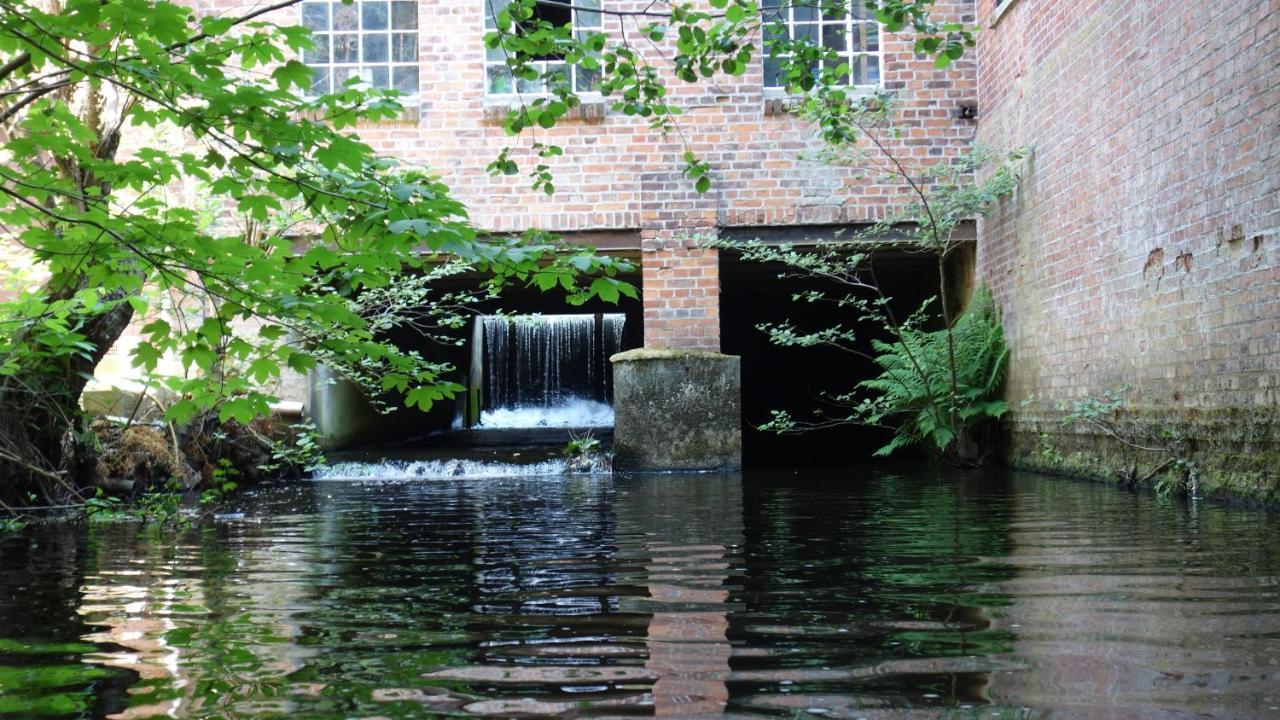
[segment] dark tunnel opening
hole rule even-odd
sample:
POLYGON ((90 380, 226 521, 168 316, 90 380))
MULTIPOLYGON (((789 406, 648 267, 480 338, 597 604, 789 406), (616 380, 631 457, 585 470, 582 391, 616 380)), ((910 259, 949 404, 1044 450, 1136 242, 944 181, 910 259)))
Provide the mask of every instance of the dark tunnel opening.
MULTIPOLYGON (((744 465, 772 466, 807 462, 868 459, 893 436, 887 429, 846 425, 786 435, 758 429, 777 410, 785 410, 798 419, 812 419, 814 410, 827 407, 832 415, 840 410, 824 404, 822 394, 851 391, 858 382, 879 374, 872 361, 831 347, 783 347, 773 344, 759 325, 790 321, 803 332, 841 325, 854 328, 861 347, 870 350, 870 339, 888 339, 886 330, 876 322, 858 321, 851 312, 829 304, 794 301, 793 295, 810 290, 839 291, 835 281, 780 276, 786 269, 782 264, 745 262, 733 251, 722 251, 720 262, 721 298, 721 332, 723 353, 741 356, 744 465)), ((877 281, 890 300, 889 307, 897 317, 905 317, 939 293, 936 259, 932 254, 885 249, 874 254, 874 268, 877 281)))

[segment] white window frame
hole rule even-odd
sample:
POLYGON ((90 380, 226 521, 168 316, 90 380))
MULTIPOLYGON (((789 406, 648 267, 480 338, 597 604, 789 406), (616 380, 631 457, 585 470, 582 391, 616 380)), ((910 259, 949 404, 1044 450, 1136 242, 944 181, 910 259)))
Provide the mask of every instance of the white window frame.
MULTIPOLYGON (((783 23, 786 27, 788 37, 794 39, 797 25, 811 25, 817 29, 816 45, 826 47, 823 40, 823 30, 827 27, 843 28, 845 45, 840 54, 839 62, 850 62, 849 88, 873 92, 884 87, 883 28, 873 17, 857 17, 853 11, 854 6, 861 8, 863 0, 845 0, 849 5, 849 11, 840 18, 831 17, 823 13, 820 7, 804 6, 801 10, 811 10, 817 14, 817 19, 810 21, 796 21, 797 8, 793 0, 781 0, 786 3, 783 23), (874 60, 864 68, 875 67, 875 82, 855 83, 859 68, 853 64, 864 58, 874 60), (874 28, 875 49, 854 51, 852 46, 854 37, 862 38, 864 48, 868 44, 862 30, 865 25, 874 28)), ((785 90, 784 86, 770 83, 767 74, 762 78, 765 91, 778 92, 785 90)), ((780 61, 789 57, 789 53, 779 53, 775 58, 780 61)), ((766 63, 770 61, 768 46, 762 54, 766 63)), ((772 9, 761 3, 761 13, 769 13, 772 9)))
POLYGON ((991 13, 989 24, 992 28, 995 26, 1007 10, 1015 4, 1017 0, 996 0, 996 4, 991 13))
MULTIPOLYGON (((570 75, 572 88, 575 93, 587 95, 598 94, 594 87, 599 81, 599 72, 588 71, 580 65, 571 65, 557 60, 538 60, 527 63, 539 71, 539 80, 529 81, 513 78, 507 70, 507 54, 500 48, 492 50, 482 46, 484 94, 486 98, 507 99, 519 96, 544 96, 548 94, 544 77, 554 65, 565 65, 570 75), (491 72, 505 73, 510 84, 510 90, 504 92, 492 90, 491 72), (594 76, 590 87, 586 87, 585 79, 589 73, 594 76)), ((575 39, 582 39, 588 34, 602 31, 603 13, 584 9, 584 5, 599 8, 604 0, 558 0, 571 5, 571 29, 575 39)), ((485 35, 496 30, 496 14, 508 5, 511 0, 478 0, 483 4, 485 35)))
MULTIPOLYGON (((312 37, 317 46, 326 48, 323 61, 317 60, 313 51, 304 52, 303 61, 316 73, 327 73, 327 92, 339 91, 350 77, 356 76, 373 87, 375 70, 385 69, 387 76, 383 89, 401 89, 405 104, 416 104, 420 97, 421 78, 420 61, 420 8, 417 0, 354 0, 347 6, 340 0, 306 0, 300 7, 300 21, 307 26, 306 12, 308 7, 323 6, 326 10, 325 30, 312 30, 312 37), (356 35, 356 62, 335 62, 333 37, 341 35, 356 35), (386 27, 382 29, 366 29, 365 27, 365 5, 382 4, 387 8, 386 27), (364 60, 366 39, 381 35, 386 41, 386 60, 364 60), (356 30, 334 30, 335 11, 344 7, 353 9, 356 16, 356 30), (393 27, 396 4, 412 5, 413 11, 411 27, 393 27), (397 36, 412 49, 412 60, 396 60, 397 36), (413 79, 411 87, 396 88, 397 75, 403 73, 412 68, 413 79), (347 74, 340 82, 337 78, 340 74, 347 74)), ((314 83, 308 95, 319 96, 314 83)))

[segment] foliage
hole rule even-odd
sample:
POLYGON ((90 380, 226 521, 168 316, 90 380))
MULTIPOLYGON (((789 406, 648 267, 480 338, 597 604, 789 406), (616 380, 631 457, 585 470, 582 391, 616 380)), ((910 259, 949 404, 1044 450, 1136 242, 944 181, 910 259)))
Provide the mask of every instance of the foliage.
POLYGON ((201 492, 199 499, 200 506, 205 507, 215 505, 225 496, 238 488, 238 484, 230 478, 237 474, 231 466, 230 461, 223 459, 220 473, 215 474, 215 480, 213 486, 201 492))
POLYGON ((298 474, 308 474, 323 466, 325 459, 315 425, 308 421, 290 425, 288 438, 271 440, 271 460, 257 468, 262 471, 270 473, 287 472, 298 474))
POLYGON ((153 373, 167 354, 179 358, 184 372, 156 380, 177 396, 167 419, 180 424, 208 413, 244 424, 269 410, 270 386, 287 369, 303 373, 323 363, 422 409, 459 389, 444 376, 449 367, 393 346, 381 335, 393 322, 366 295, 385 298, 387 288, 408 286, 441 263, 490 274, 493 288, 510 281, 562 288, 577 302, 606 290, 617 293, 619 264, 544 235, 515 238, 484 237, 467 223, 465 210, 432 174, 381 158, 350 130, 357 123, 396 118, 402 111, 394 93, 350 85, 310 98, 311 71, 295 57, 312 44, 306 30, 264 22, 263 14, 295 4, 284 2, 234 15, 201 15, 175 2, 104 3, 82 0, 46 5, 26 0, 0 0, 0 227, 36 260, 46 280, 0 308, 0 412, 8 421, 0 434, 0 493, 11 496, 33 488, 47 498, 77 496, 74 461, 64 450, 65 433, 76 424, 76 401, 98 362, 133 316, 147 316, 132 362, 153 373), (175 201, 172 189, 198 184, 212 211, 175 201), (151 315, 158 298, 199 311, 151 315))
POLYGON ((127 500, 107 494, 100 488, 84 504, 84 515, 92 522, 139 522, 143 525, 181 528, 190 525, 190 519, 181 512, 182 496, 180 483, 175 480, 163 488, 142 494, 131 500, 127 500))
POLYGON ((582 437, 574 437, 568 442, 562 452, 565 457, 573 459, 577 459, 589 456, 599 451, 601 446, 599 439, 588 434, 582 437))
POLYGON ((860 382, 858 386, 876 393, 860 409, 868 425, 887 425, 897 428, 893 440, 874 454, 885 457, 899 448, 919 443, 928 445, 938 452, 945 452, 970 429, 982 423, 1001 418, 1008 410, 1008 404, 998 396, 1009 358, 999 314, 986 287, 981 285, 951 328, 932 331, 921 330, 914 324, 904 325, 895 342, 870 341, 877 354, 875 361, 882 371, 878 377, 860 382), (953 388, 948 357, 948 342, 953 342, 956 362, 955 384, 953 388))

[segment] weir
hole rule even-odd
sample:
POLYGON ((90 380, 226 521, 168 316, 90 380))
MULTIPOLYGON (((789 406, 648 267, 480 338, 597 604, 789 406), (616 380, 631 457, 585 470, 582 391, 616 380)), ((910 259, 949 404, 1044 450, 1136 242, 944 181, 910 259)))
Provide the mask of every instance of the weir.
POLYGON ((608 357, 623 350, 624 313, 597 313, 593 314, 495 315, 477 317, 473 329, 467 403, 458 424, 473 429, 508 429, 612 427, 612 378, 608 357))

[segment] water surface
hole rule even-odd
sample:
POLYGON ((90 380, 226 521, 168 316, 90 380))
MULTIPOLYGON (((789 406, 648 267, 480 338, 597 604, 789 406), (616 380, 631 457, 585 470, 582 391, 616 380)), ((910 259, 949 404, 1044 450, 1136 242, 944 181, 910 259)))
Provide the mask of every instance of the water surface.
POLYGON ((1200 504, 1166 503, 1100 486, 1019 474, 968 475, 922 470, 895 473, 846 468, 749 474, 654 477, 400 477, 274 485, 241 496, 219 521, 177 532, 117 524, 33 528, 0 541, 0 717, 369 718, 592 716, 903 718, 1280 717, 1280 523, 1268 513, 1200 504))

